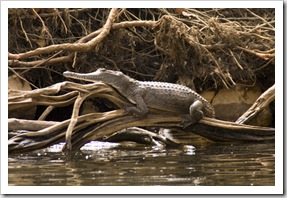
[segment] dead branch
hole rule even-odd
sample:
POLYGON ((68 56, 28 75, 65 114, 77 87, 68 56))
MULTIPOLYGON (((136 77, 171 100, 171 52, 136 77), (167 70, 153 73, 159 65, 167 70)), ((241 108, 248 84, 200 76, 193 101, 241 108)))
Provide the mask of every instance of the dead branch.
POLYGON ((236 121, 236 123, 241 124, 246 124, 248 123, 255 117, 275 99, 275 83, 274 85, 264 92, 244 114, 236 121))

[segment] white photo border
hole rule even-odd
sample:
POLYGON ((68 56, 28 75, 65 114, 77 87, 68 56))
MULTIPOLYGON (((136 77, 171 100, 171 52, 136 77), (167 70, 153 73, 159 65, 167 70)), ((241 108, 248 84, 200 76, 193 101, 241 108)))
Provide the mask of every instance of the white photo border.
POLYGON ((1 194, 282 194, 283 192, 283 125, 283 42, 283 1, 147 1, 73 1, 69 2, 65 1, 1 1, 1 194), (123 7, 130 8, 163 7, 168 8, 184 7, 197 8, 275 8, 275 35, 276 57, 275 63, 276 87, 276 94, 275 115, 276 119, 275 126, 276 130, 275 143, 275 186, 189 186, 145 186, 141 187, 121 186, 58 186, 8 186, 8 143, 7 137, 8 125, 8 95, 7 91, 8 83, 8 61, 7 57, 8 53, 8 8, 40 8, 51 7, 64 8, 69 7, 88 8, 92 7, 99 8, 123 7))

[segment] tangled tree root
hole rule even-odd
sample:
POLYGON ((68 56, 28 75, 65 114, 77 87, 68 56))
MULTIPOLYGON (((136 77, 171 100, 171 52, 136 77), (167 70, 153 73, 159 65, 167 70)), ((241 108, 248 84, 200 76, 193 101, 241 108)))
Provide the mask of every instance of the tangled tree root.
MULTIPOLYGON (((10 44, 8 57, 10 71, 28 80, 36 87, 45 87, 64 80, 60 74, 66 70, 75 70, 79 72, 90 72, 102 67, 124 71, 129 75, 140 80, 156 80, 173 82, 177 81, 196 90, 215 88, 224 86, 230 88, 237 84, 252 85, 257 81, 265 77, 266 71, 274 70, 275 50, 275 9, 110 9, 14 9, 9 9, 9 40, 10 44), (92 27, 88 21, 93 21, 96 27, 92 27), (40 72, 44 75, 34 75, 40 72), (15 35, 22 35, 18 39, 15 35), (62 37, 58 38, 60 31, 62 37), (35 34, 40 36, 35 38, 35 34), (52 83, 50 79, 55 79, 52 83)), ((274 76, 268 76, 270 82, 262 81, 264 91, 274 83, 274 76)))

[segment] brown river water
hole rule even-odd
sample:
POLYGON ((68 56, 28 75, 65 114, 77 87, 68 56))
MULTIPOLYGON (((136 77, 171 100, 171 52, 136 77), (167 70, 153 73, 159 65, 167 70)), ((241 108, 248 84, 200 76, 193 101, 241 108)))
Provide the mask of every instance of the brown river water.
POLYGON ((190 139, 188 145, 178 148, 166 148, 160 145, 154 146, 148 146, 132 143, 113 143, 93 142, 86 145, 78 152, 71 156, 67 156, 61 153, 61 144, 50 147, 46 149, 28 153, 9 155, 8 166, 8 181, 9 185, 28 186, 74 186, 78 185, 83 186, 140 186, 163 185, 175 186, 179 185, 188 186, 270 186, 275 185, 275 147, 273 142, 257 143, 213 143, 204 141, 198 137, 194 139, 190 139))

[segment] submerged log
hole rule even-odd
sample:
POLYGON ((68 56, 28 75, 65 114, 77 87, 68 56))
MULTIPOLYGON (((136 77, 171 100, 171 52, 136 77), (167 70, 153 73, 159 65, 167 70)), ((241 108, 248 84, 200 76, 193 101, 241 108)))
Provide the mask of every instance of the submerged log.
MULTIPOLYGON (((46 88, 29 91, 22 91, 17 97, 9 98, 8 103, 9 111, 16 111, 24 106, 28 107, 40 105, 44 105, 48 107, 60 107, 67 106, 74 103, 74 108, 73 113, 70 119, 59 122, 55 122, 45 123, 45 128, 35 128, 35 131, 30 128, 25 128, 26 131, 15 135, 8 140, 9 153, 31 151, 43 148, 65 141, 67 142, 64 151, 71 150, 78 150, 85 144, 93 140, 99 140, 123 129, 131 127, 160 127, 173 129, 197 134, 211 140, 224 142, 233 141, 267 141, 274 140, 275 136, 275 129, 273 128, 252 126, 219 120, 205 117, 196 124, 184 128, 181 116, 170 112, 161 111, 154 109, 149 109, 149 114, 143 118, 140 118, 129 115, 122 109, 129 101, 108 85, 101 83, 94 83, 85 85, 69 82, 62 82, 46 88), (98 97, 107 99, 120 108, 118 109, 100 113, 99 112, 78 116, 79 109, 83 101, 92 97, 98 97)), ((30 121, 21 120, 20 122, 24 129, 25 123, 30 121)), ((17 119, 8 120, 15 123, 17 119)), ((9 128, 14 128, 10 125, 9 128)))

